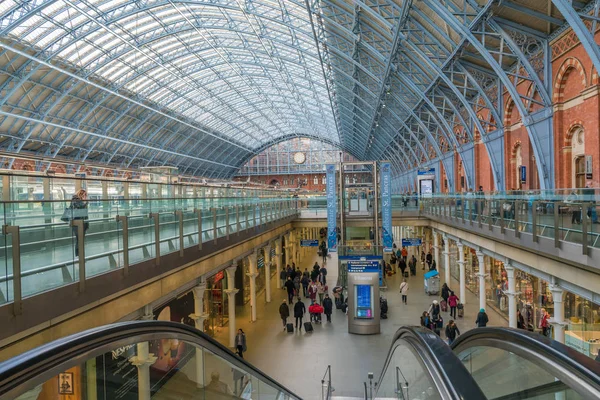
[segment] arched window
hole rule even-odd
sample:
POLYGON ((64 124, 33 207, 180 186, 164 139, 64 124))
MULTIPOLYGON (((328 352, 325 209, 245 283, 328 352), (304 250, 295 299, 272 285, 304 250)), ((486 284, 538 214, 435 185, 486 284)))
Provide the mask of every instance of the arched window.
POLYGON ((314 176, 314 177, 313 181, 314 185, 318 185, 318 176, 314 176))

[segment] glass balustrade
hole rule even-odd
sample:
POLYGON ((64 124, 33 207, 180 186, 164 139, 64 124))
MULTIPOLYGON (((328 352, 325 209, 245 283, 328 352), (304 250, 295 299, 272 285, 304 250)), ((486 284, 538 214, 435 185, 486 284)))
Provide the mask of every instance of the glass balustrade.
POLYGON ((0 217, 3 229, 0 239, 0 304, 21 299, 77 282, 114 270, 176 252, 252 228, 258 228, 268 223, 283 219, 296 214, 297 203, 294 199, 266 198, 213 198, 191 199, 161 199, 109 200, 89 199, 84 209, 70 208, 70 201, 32 201, 0 203, 0 217))

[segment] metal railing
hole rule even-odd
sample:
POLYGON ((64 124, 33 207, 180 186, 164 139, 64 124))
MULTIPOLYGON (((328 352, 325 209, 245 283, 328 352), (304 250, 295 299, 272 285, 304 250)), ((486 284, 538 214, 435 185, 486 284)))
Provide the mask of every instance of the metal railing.
POLYGON ((321 385, 322 389, 321 394, 321 399, 324 400, 329 400, 331 397, 334 390, 332 386, 331 373, 331 365, 328 365, 324 374, 321 381, 321 385))
POLYGON ((0 237, 0 304, 10 302, 14 303, 14 313, 19 315, 23 298, 77 282, 80 292, 85 291, 86 279, 121 268, 125 277, 129 274, 130 266, 148 260, 154 260, 154 265, 161 265, 161 256, 177 252, 183 258, 185 249, 196 246, 200 251, 205 243, 221 238, 230 239, 232 235, 266 226, 297 215, 298 203, 295 199, 251 199, 235 199, 235 205, 228 199, 219 199, 220 207, 189 207, 199 202, 184 203, 167 200, 143 200, 140 207, 105 206, 104 202, 89 204, 83 217, 67 207, 69 203, 62 202, 51 209, 63 208, 63 213, 44 215, 42 220, 32 224, 14 225, 31 219, 15 219, 10 209, 14 202, 0 203, 0 219, 2 223, 2 233, 0 237), (62 216, 66 221, 57 222, 62 216))

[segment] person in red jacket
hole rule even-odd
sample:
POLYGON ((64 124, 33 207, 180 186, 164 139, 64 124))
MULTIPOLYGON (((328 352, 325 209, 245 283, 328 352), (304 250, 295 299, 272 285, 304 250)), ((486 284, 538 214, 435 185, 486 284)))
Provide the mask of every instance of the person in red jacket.
POLYGON ((315 302, 309 306, 309 312, 312 320, 316 323, 320 323, 321 321, 321 314, 322 314, 324 310, 322 306, 315 302))
POLYGON ((540 311, 540 319, 539 326, 542 330, 543 335, 545 336, 549 336, 550 327, 549 320, 549 315, 543 307, 540 311))
POLYGON ((448 305, 450 308, 450 314, 455 320, 456 318, 456 312, 459 300, 457 296, 455 295, 453 291, 451 291, 449 296, 448 299, 448 305))

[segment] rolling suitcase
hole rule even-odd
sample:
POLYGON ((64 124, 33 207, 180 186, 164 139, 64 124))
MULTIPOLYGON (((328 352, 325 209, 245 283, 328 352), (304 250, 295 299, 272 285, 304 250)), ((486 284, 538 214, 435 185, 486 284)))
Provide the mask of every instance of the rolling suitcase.
POLYGON ((304 325, 305 330, 308 334, 309 333, 313 331, 313 327, 311 322, 305 322, 304 325))
POLYGON ((446 312, 448 311, 448 307, 447 302, 446 300, 442 300, 440 303, 440 307, 442 312, 446 312))
POLYGON ((403 275, 404 275, 405 278, 408 278, 409 276, 409 272, 408 271, 404 271, 403 275))
POLYGON ((287 333, 293 333, 294 331, 294 325, 291 323, 287 323, 286 326, 287 333))
POLYGON ((464 317, 464 308, 463 304, 459 303, 457 306, 457 316, 460 318, 464 317))

